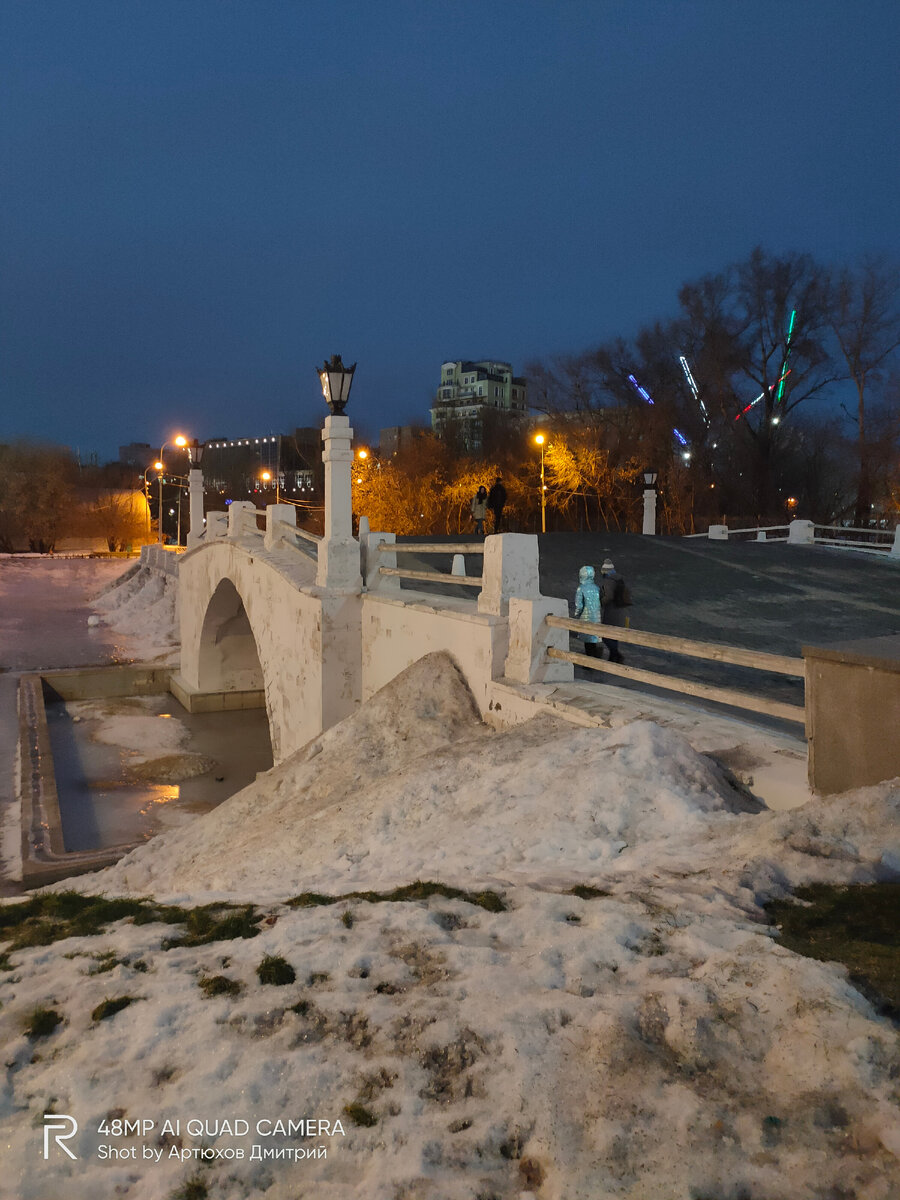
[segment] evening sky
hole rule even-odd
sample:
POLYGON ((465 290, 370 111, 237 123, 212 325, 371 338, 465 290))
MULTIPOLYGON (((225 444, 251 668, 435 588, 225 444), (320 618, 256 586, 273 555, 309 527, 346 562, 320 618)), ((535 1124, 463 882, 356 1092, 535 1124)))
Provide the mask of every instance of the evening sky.
POLYGON ((389 424, 426 420, 443 359, 490 357, 510 361, 518 373, 529 359, 579 351, 674 312, 681 283, 744 257, 757 243, 772 251, 800 250, 837 264, 897 247, 900 7, 896 0, 627 0, 27 0, 2 0, 0 15, 0 442, 25 437, 56 441, 108 459, 130 440, 160 443, 179 429, 198 437, 261 435, 319 422, 326 413, 313 368, 334 351, 359 364, 349 413, 370 434, 389 424))

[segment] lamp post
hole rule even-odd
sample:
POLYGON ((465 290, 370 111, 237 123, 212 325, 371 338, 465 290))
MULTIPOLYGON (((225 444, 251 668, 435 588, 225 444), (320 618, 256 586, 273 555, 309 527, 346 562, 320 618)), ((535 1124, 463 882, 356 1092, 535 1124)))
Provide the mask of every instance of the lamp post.
POLYGON ((317 371, 330 414, 325 420, 323 434, 323 460, 325 471, 325 522, 324 537, 318 548, 316 581, 318 586, 342 593, 358 592, 361 586, 359 545, 352 538, 352 514, 351 471, 353 459, 351 444, 353 432, 344 411, 349 396, 356 364, 347 368, 338 354, 317 371))
MULTIPOLYGON (((276 470, 275 480, 276 484, 276 504, 280 502, 280 472, 276 470)), ((267 484, 271 482, 272 476, 271 472, 266 470, 261 473, 260 478, 267 484)))
MULTIPOLYGON (((159 477, 159 517, 158 542, 161 547, 163 543, 163 477, 161 474, 159 477)), ((164 456, 164 452, 167 446, 172 445, 183 448, 188 445, 187 439, 183 435, 179 435, 174 438, 172 442, 165 441, 161 447, 159 457, 161 466, 164 456)))
POLYGON ((145 499, 147 507, 147 541, 150 542, 151 526, 150 491, 148 477, 148 473, 152 468, 159 472, 163 470, 163 465, 160 460, 146 468, 143 474, 145 499))
POLYGON ((657 478, 657 472, 650 470, 643 472, 643 477, 645 486, 643 494, 644 505, 642 535, 656 535, 656 514, 657 494, 655 486, 657 478))
POLYGON ((203 480, 201 464, 205 446, 196 439, 187 447, 190 461, 189 476, 189 529, 187 539, 188 549, 198 544, 203 532, 203 480))
POLYGON ((544 448, 545 438, 544 434, 537 434, 534 439, 536 444, 540 445, 541 453, 541 525, 542 533, 546 533, 546 501, 544 448))

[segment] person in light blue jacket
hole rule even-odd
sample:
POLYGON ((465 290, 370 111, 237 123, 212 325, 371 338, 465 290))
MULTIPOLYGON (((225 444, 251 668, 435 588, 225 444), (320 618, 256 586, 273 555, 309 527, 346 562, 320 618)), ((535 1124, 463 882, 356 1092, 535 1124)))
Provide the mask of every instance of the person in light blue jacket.
MULTIPOLYGON (((579 585, 575 594, 574 617, 598 625, 602 623, 601 611, 601 599, 600 590, 594 580, 594 567, 585 565, 579 569, 579 585)), ((586 654, 593 657, 602 657, 601 639, 591 634, 578 634, 584 641, 586 654)))

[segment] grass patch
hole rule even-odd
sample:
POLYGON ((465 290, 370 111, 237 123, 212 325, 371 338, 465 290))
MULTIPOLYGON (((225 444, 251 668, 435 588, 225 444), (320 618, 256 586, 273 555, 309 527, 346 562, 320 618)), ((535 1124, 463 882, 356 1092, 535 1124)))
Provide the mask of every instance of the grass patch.
POLYGON ((39 1006, 30 1013, 25 1026, 25 1032, 31 1040, 49 1036, 63 1020, 62 1016, 54 1010, 39 1006))
POLYGON ((136 997, 124 996, 114 998, 106 998, 92 1011, 91 1015, 93 1022, 98 1022, 110 1018, 130 1005, 135 1001, 136 997))
POLYGON ((566 894, 574 896, 583 900, 587 900, 611 896, 610 892, 585 885, 576 885, 570 889, 566 894))
POLYGON ((309 907, 335 904, 351 900, 359 900, 372 903, 387 902, 410 902, 426 900, 435 895, 448 899, 457 899, 480 907, 490 912, 507 911, 501 896, 492 891, 469 892, 432 881, 417 881, 386 892, 365 891, 346 893, 335 897, 312 892, 301 893, 286 902, 291 907, 309 907))
POLYGON ((209 1194, 207 1186, 203 1180, 197 1175, 188 1180, 171 1195, 171 1200, 207 1200, 209 1194))
POLYGON ((106 932, 107 927, 123 919, 131 919, 136 926, 158 922, 184 926, 185 934, 165 940, 163 948, 201 945, 213 941, 257 936, 259 916, 252 905, 211 904, 191 909, 159 904, 144 898, 108 898, 67 892, 37 894, 24 902, 0 907, 0 941, 7 943, 4 962, 10 952, 30 947, 43 946, 69 937, 96 936, 106 932))
POLYGON ((183 920, 186 927, 186 933, 180 937, 167 939, 162 944, 163 949, 204 945, 214 941, 256 937, 260 931, 258 926, 259 916, 252 905, 237 906, 213 904, 187 910, 178 910, 185 913, 183 920))
POLYGON ((374 1126, 377 1122, 377 1117, 363 1105, 358 1103, 353 1103, 344 1106, 343 1111, 353 1124, 359 1127, 369 1127, 374 1126))
POLYGON ((814 959, 840 962, 848 968, 850 980, 882 1014, 900 1021, 900 883, 838 886, 817 884, 797 889, 795 899, 807 902, 799 905, 792 899, 769 902, 765 907, 769 918, 781 931, 781 943, 787 948, 814 959))
POLYGON ((266 955, 255 970, 261 984, 279 986, 283 986, 295 982, 296 974, 293 967, 281 956, 266 955))
POLYGON ((198 985, 207 998, 225 995, 233 997, 238 995, 242 989, 242 985, 239 981, 230 979, 221 974, 214 976, 201 976, 198 980, 198 985))

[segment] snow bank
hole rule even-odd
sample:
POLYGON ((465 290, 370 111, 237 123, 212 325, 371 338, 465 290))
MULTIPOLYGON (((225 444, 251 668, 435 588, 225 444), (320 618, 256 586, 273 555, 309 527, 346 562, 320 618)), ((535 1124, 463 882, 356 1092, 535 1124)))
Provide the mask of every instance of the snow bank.
POLYGON ((128 653, 140 661, 176 662, 179 642, 179 632, 176 613, 177 578, 159 573, 144 567, 133 567, 102 591, 93 601, 93 606, 103 617, 104 623, 126 638, 128 653))
POLYGON ((678 734, 643 721, 618 731, 583 729, 546 716, 502 732, 491 732, 480 722, 472 699, 451 659, 439 654, 427 656, 389 684, 358 712, 186 830, 142 847, 95 881, 100 888, 171 895, 226 893, 251 899, 280 898, 300 890, 338 890, 392 886, 418 877, 439 878, 448 883, 594 878, 630 847, 668 838, 697 839, 706 833, 708 816, 748 808, 748 799, 678 734))

